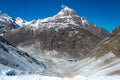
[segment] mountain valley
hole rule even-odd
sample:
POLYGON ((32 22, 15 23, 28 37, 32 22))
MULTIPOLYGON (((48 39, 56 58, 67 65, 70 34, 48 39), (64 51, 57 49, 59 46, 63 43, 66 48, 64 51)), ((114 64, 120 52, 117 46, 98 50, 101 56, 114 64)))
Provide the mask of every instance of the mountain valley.
POLYGON ((76 11, 68 7, 66 7, 61 10, 55 15, 54 16, 43 19, 34 20, 30 21, 23 20, 22 18, 18 17, 15 19, 6 14, 1 14, 0 17, 0 72, 0 80, 23 80, 27 79, 32 80, 119 80, 120 78, 120 26, 117 27, 111 34, 106 30, 98 26, 91 22, 90 22, 85 18, 78 15, 76 11), (12 73, 11 72, 11 76, 6 74, 11 71, 13 71, 16 73, 13 77, 12 73))

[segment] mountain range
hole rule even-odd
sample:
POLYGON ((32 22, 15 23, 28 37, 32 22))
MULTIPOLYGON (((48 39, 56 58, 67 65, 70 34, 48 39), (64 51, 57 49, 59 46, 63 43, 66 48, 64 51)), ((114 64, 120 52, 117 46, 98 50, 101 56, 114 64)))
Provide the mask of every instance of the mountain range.
MULTIPOLYGON (((24 20, 22 18, 18 17, 15 19, 6 14, 1 14, 0 17, 0 55, 1 53, 0 60, 0 70, 2 75, 3 69, 7 71, 10 69, 10 70, 14 70, 18 73, 16 74, 22 74, 24 71, 24 74, 31 73, 39 74, 44 75, 50 76, 65 77, 63 78, 70 77, 74 77, 78 75, 81 75, 85 77, 103 75, 109 76, 118 75, 120 74, 120 64, 119 66, 120 60, 120 26, 115 29, 111 35, 107 30, 106 30, 98 26, 91 22, 90 22, 85 18, 78 15, 76 11, 68 7, 66 7, 61 10, 55 15, 54 16, 43 19, 34 20, 30 21, 24 20)), ((78 80, 80 79, 79 77, 78 80)))
POLYGON ((4 35, 4 38, 12 44, 20 48, 28 47, 26 50, 30 51, 29 53, 34 53, 35 55, 36 51, 38 53, 40 49, 44 51, 47 50, 47 51, 54 50, 61 53, 65 52, 70 54, 70 56, 75 57, 81 56, 86 56, 87 53, 95 47, 97 43, 98 43, 102 40, 109 35, 110 35, 106 30, 99 27, 88 21, 84 17, 80 17, 77 13, 77 12, 72 9, 66 7, 59 12, 55 16, 44 19, 33 20, 33 21, 28 22, 19 18, 17 18, 15 22, 20 26, 23 26, 9 32, 8 34, 4 35), (34 45, 41 48, 36 49, 35 47, 31 47, 32 45, 34 45), (33 49, 32 52, 28 49, 31 49, 31 48, 33 49), (39 44, 36 44, 37 43, 39 44))

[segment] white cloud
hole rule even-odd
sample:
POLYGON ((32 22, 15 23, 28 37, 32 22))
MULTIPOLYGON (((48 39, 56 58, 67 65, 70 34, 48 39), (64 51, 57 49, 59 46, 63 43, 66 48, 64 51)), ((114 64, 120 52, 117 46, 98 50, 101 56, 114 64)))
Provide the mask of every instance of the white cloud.
POLYGON ((65 8, 66 6, 67 5, 61 4, 61 8, 65 8))
POLYGON ((0 15, 2 13, 1 9, 0 11, 0 15))

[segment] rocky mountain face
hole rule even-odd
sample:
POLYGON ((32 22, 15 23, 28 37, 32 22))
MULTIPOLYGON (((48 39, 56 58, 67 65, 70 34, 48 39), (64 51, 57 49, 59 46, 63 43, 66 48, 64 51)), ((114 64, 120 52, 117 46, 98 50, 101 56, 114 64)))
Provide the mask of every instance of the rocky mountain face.
POLYGON ((90 52, 87 56, 86 58, 92 58, 90 59, 95 58, 96 58, 96 60, 102 59, 101 60, 103 59, 103 63, 98 66, 103 66, 105 70, 106 69, 108 71, 110 71, 106 74, 110 76, 111 75, 120 75, 120 66, 119 68, 120 64, 119 66, 120 62, 120 26, 118 27, 113 31, 112 35, 110 35, 110 36, 106 38, 102 41, 91 51, 90 52), (105 61, 104 58, 103 57, 105 57, 105 61))
POLYGON ((58 52, 65 52, 70 54, 71 56, 76 57, 86 56, 87 53, 95 47, 98 43, 109 35, 109 34, 106 30, 99 27, 88 21, 84 17, 80 17, 77 13, 77 12, 72 9, 66 7, 63 9, 57 14, 55 16, 44 19, 35 20, 28 22, 19 18, 18 18, 16 22, 21 26, 22 24, 22 27, 8 33, 3 37, 7 40, 12 44, 19 47, 20 48, 24 48, 25 51, 27 51, 32 54, 33 53, 35 54, 37 52, 35 51, 39 52, 37 54, 42 50, 45 51, 45 50, 49 51, 55 50, 58 52), (34 44, 38 47, 32 47, 32 50, 33 52, 31 52, 31 48, 30 46, 34 44), (40 44, 39 45, 37 44, 36 43, 36 42, 40 44), (28 48, 25 50, 26 46, 28 48))
POLYGON ((106 38, 101 42, 96 46, 98 47, 96 47, 89 53, 93 55, 90 56, 92 56, 95 57, 93 56, 99 57, 104 55, 109 52, 113 52, 117 57, 120 57, 120 53, 119 55, 120 51, 120 43, 119 45, 120 41, 120 26, 116 28, 110 36, 106 38))
POLYGON ((18 72, 22 72, 22 71, 26 73, 30 73, 28 72, 32 73, 37 71, 42 72, 46 69, 46 67, 43 63, 42 61, 38 61, 38 60, 30 56, 28 53, 24 52, 13 46, 11 44, 1 37, 0 38, 0 72, 4 72, 4 70, 17 70, 18 72))
POLYGON ((2 36, 13 29, 18 28, 16 27, 20 27, 15 23, 15 20, 13 18, 6 14, 0 14, 0 36, 2 36))

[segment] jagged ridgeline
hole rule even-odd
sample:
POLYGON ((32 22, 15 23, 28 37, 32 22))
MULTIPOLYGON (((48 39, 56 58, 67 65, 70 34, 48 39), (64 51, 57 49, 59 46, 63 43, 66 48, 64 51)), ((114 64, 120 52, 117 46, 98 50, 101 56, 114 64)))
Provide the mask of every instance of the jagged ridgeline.
POLYGON ((19 48, 23 49, 33 55, 36 54, 41 54, 40 52, 45 50, 50 51, 54 50, 60 53, 55 56, 61 56, 68 55, 75 58, 82 58, 90 51, 102 40, 108 36, 109 34, 105 29, 101 28, 90 22, 85 18, 84 17, 80 17, 75 10, 68 8, 70 7, 66 7, 63 9, 55 15, 51 17, 43 19, 34 20, 29 22, 20 18, 17 18, 15 22, 16 22, 17 25, 21 26, 21 27, 11 31, 8 33, 4 35, 4 38, 10 42, 12 44, 19 47, 19 48), (30 50, 32 47, 32 51, 30 50), (31 46, 34 45, 33 47, 31 46), (25 49, 26 48, 28 49, 25 49))

